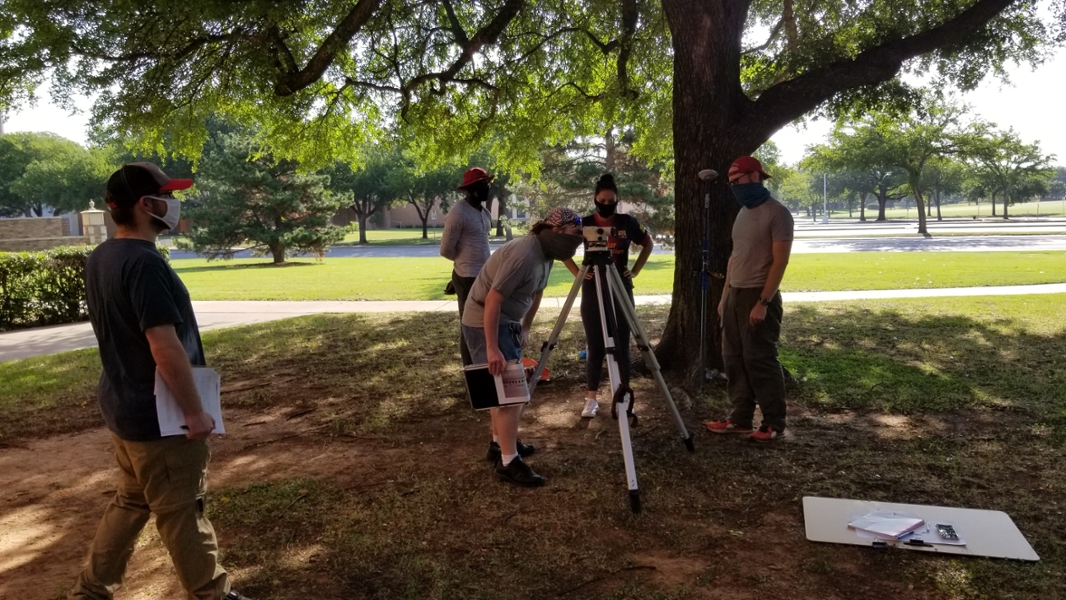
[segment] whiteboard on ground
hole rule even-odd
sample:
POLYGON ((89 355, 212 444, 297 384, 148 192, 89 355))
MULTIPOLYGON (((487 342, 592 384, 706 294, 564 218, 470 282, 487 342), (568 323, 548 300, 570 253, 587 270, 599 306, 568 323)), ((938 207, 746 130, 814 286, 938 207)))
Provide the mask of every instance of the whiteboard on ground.
POLYGON ((952 524, 966 545, 958 546, 936 544, 926 545, 913 545, 897 540, 883 542, 886 546, 934 553, 1038 561, 1039 557, 1010 517, 1005 512, 999 511, 816 497, 803 497, 804 518, 807 539, 811 541, 866 546, 873 546, 876 540, 863 537, 847 524, 875 509, 917 515, 930 524, 943 523, 952 524))

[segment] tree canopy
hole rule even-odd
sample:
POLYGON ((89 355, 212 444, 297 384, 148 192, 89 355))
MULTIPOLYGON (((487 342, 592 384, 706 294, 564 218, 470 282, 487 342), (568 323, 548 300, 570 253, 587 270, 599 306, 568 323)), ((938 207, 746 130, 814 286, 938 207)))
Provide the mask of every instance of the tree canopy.
MULTIPOLYGON (((44 3, 33 0, 0 0, 0 106, 20 102, 43 80, 51 77, 59 94, 95 93, 94 121, 104 134, 147 147, 159 146, 167 135, 172 149, 196 155, 207 135, 203 124, 213 112, 252 125, 279 155, 314 165, 334 160, 359 163, 358 148, 391 127, 410 130, 421 154, 436 160, 460 156, 492 136, 492 152, 508 165, 536 173, 540 148, 603 133, 608 125, 634 127, 634 152, 647 158, 672 160, 678 223, 674 302, 659 352, 698 381, 693 322, 701 313, 699 283, 687 274, 699 271, 702 221, 699 169, 724 171, 736 156, 753 152, 782 126, 820 110, 836 114, 882 105, 906 106, 916 95, 897 76, 905 67, 929 73, 937 84, 972 88, 988 73, 1002 73, 1008 61, 1040 61, 1043 44, 1055 37, 1030 0, 659 0, 490 0, 229 2, 165 0, 135 7, 121 0, 44 3)), ((714 186, 712 270, 721 272, 731 250, 729 227, 738 209, 723 183, 714 186)), ((721 292, 718 281, 705 301, 713 308, 721 292)))
POLYGON ((44 216, 48 207, 55 214, 88 210, 90 200, 101 204, 106 179, 113 169, 115 161, 107 150, 98 148, 87 149, 74 142, 52 134, 26 133, 13 133, 0 136, 0 216, 44 216))
POLYGON ((193 195, 184 204, 182 216, 192 222, 191 230, 182 244, 211 258, 231 257, 235 247, 249 247, 257 254, 271 254, 275 264, 284 263, 288 253, 296 251, 322 255, 328 246, 344 237, 342 229, 330 225, 329 220, 342 203, 324 189, 329 177, 319 174, 299 172, 297 163, 287 160, 278 160, 258 147, 253 133, 242 129, 223 126, 213 128, 193 195))

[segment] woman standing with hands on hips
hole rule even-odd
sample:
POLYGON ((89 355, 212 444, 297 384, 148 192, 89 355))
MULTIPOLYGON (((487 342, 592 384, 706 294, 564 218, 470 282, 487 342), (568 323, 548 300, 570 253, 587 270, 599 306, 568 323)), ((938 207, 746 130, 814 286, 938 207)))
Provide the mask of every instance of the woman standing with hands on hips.
MULTIPOLYGON (((617 212, 618 188, 611 173, 606 173, 597 180, 594 194, 595 212, 582 219, 583 225, 615 229, 615 235, 609 237, 608 245, 612 261, 620 274, 631 302, 633 301, 633 278, 640 273, 653 249, 653 240, 642 225, 632 216, 617 212), (630 244, 640 245, 641 250, 632 268, 628 267, 630 244)), ((599 410, 597 395, 602 373, 605 351, 599 305, 593 273, 590 269, 582 285, 581 304, 581 316, 585 331, 588 352, 586 365, 587 387, 586 401, 581 414, 583 418, 594 418, 599 410)), ((614 307, 616 327, 616 358, 618 362, 623 383, 628 383, 630 376, 630 326, 615 298, 614 307)), ((579 274, 579 268, 572 259, 563 262, 575 277, 579 274)), ((606 293, 606 282, 602 281, 606 293)))

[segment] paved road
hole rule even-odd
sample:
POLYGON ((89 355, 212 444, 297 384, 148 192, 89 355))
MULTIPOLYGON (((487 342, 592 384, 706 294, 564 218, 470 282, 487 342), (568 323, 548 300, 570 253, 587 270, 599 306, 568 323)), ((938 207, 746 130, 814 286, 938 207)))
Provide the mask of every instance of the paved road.
POLYGON ((793 245, 793 254, 811 253, 880 252, 972 252, 1011 251, 1015 252, 1036 251, 1066 250, 1066 235, 987 235, 987 236, 895 237, 808 238, 798 238, 793 245))
MULTIPOLYGON (((913 235, 896 237, 800 237, 794 242, 793 253, 891 252, 920 251, 931 252, 1035 251, 1056 250, 1066 250, 1066 235, 1004 235, 923 237, 913 235)), ((392 246, 393 245, 332 247, 326 256, 339 258, 354 257, 439 257, 439 247, 431 245, 392 246)), ((193 253, 174 250, 170 254, 173 259, 195 258, 193 253)), ((235 257, 242 258, 251 257, 250 251, 235 252, 235 257)), ((657 247, 654 254, 673 254, 657 247)), ((493 249, 500 247, 494 244, 493 249)))
MULTIPOLYGON (((456 303, 452 300, 433 301, 321 301, 293 302, 271 301, 200 301, 192 302, 202 331, 251 324, 320 313, 352 313, 426 311, 457 312, 456 303)), ((89 323, 73 324, 0 333, 0 362, 29 358, 96 346, 96 341, 89 323)), ((844 300, 932 297, 1066 293, 1066 284, 1046 284, 1042 285, 869 291, 811 292, 783 293, 785 302, 810 302, 844 300)), ((637 305, 668 304, 671 300, 670 295, 656 296, 636 296, 637 305)), ((551 308, 561 308, 564 298, 545 298, 541 306, 551 308)))
MULTIPOLYGON (((1007 221, 992 218, 980 220, 952 218, 942 221, 928 220, 927 230, 934 236, 945 233, 982 235, 993 234, 1066 234, 1066 218, 1042 218, 1038 219, 1024 217, 1007 221)), ((916 219, 908 220, 893 220, 880 223, 874 221, 860 222, 856 219, 835 219, 828 224, 814 223, 803 218, 796 218, 796 237, 847 237, 881 235, 917 236, 918 223, 916 219)))

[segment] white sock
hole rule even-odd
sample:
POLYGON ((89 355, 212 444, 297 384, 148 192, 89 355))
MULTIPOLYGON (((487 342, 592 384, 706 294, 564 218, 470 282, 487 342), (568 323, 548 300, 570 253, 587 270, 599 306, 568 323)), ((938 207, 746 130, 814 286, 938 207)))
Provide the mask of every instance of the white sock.
POLYGON ((498 444, 499 442, 499 436, 495 434, 492 435, 492 440, 493 442, 498 444))
POLYGON ((505 466, 509 465, 514 459, 518 458, 519 454, 515 454, 511 455, 501 455, 501 465, 505 466))

